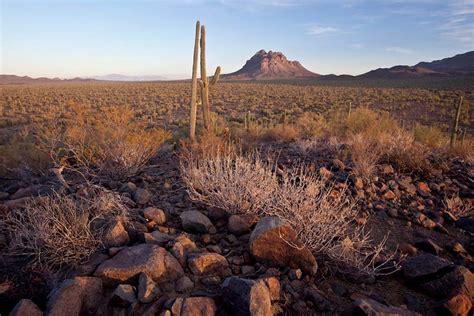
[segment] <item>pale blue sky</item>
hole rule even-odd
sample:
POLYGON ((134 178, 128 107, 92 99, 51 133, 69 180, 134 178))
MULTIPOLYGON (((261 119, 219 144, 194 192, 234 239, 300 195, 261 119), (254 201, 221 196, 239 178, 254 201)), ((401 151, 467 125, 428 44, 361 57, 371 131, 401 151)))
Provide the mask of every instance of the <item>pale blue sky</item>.
POLYGON ((191 66, 195 20, 199 19, 207 27, 207 52, 209 69, 221 64, 224 73, 236 71, 256 52, 261 49, 283 52, 289 59, 298 60, 311 71, 323 74, 336 73, 360 74, 375 68, 439 59, 474 49, 474 0, 285 0, 107 0, 1 0, 1 73, 33 76, 62 77, 103 75, 113 73, 129 75, 163 75, 172 78, 188 77, 191 66))

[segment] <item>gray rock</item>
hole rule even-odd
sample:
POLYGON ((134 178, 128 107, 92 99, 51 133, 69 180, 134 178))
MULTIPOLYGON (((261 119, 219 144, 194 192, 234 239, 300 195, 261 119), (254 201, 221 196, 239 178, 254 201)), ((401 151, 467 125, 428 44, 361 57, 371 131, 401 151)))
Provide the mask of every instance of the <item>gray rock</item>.
POLYGON ((29 299, 23 299, 18 302, 10 313, 9 315, 12 316, 41 316, 44 314, 43 313, 35 303, 29 299))
POLYGON ((255 315, 269 316, 273 314, 271 306, 271 295, 269 290, 263 281, 257 281, 246 279, 242 279, 235 276, 232 276, 225 279, 221 286, 222 290, 222 299, 229 313, 232 315, 246 316, 255 315))
POLYGON ((137 302, 135 291, 132 285, 126 284, 121 284, 117 286, 118 287, 114 290, 111 302, 113 305, 124 306, 128 306, 132 304, 137 302))
POLYGON ((405 260, 402 264, 402 272, 405 278, 409 280, 413 280, 419 278, 425 278, 435 274, 441 270, 446 268, 452 265, 452 263, 446 260, 431 254, 422 254, 415 257, 410 257, 405 260))
POLYGON ((139 204, 143 205, 148 203, 151 200, 152 196, 151 192, 146 189, 142 188, 138 188, 133 194, 133 198, 136 203, 139 204))
POLYGON ((175 287, 176 291, 182 293, 187 292, 193 289, 194 285, 194 284, 189 277, 185 276, 184 276, 178 280, 175 287))
POLYGON ((182 224, 183 229, 188 232, 195 233, 199 233, 203 234, 208 232, 213 225, 209 218, 203 214, 197 211, 186 211, 181 213, 180 217, 182 224))
POLYGON ((228 222, 228 228, 229 232, 235 235, 239 236, 243 234, 249 233, 251 231, 251 227, 258 221, 258 217, 257 216, 247 215, 233 215, 229 217, 228 222))
POLYGON ((83 289, 81 285, 75 280, 68 279, 63 281, 59 286, 50 293, 46 308, 46 314, 53 316, 61 316, 65 315, 72 316, 79 316, 81 312, 82 308, 83 295, 83 289))

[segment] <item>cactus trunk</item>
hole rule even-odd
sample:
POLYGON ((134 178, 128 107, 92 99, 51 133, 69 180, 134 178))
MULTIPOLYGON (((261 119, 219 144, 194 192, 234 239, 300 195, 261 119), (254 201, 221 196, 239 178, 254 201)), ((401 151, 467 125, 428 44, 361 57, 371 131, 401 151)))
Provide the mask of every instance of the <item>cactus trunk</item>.
POLYGON ((194 46, 193 65, 192 73, 191 94, 191 101, 190 124, 190 137, 194 142, 195 136, 196 127, 197 107, 197 76, 198 56, 199 42, 200 22, 197 20, 196 27, 195 42, 194 46))
POLYGON ((203 110, 204 127, 208 130, 210 127, 210 117, 209 94, 209 85, 206 68, 206 51, 205 47, 206 43, 205 38, 205 28, 204 24, 201 28, 201 42, 200 40, 201 48, 201 80, 202 84, 201 87, 201 91, 203 110))

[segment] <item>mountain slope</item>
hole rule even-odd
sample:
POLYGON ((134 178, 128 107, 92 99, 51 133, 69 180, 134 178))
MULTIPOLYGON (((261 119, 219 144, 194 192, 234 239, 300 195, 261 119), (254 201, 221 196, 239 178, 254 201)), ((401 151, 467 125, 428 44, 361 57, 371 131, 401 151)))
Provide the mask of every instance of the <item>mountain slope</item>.
POLYGON ((381 68, 373 70, 356 77, 367 78, 405 78, 428 77, 434 77, 468 75, 474 75, 474 50, 463 54, 459 54, 452 57, 447 58, 430 62, 421 62, 413 66, 407 66, 401 65, 388 68, 381 68))
POLYGON ((269 80, 274 79, 280 79, 303 78, 318 77, 319 75, 310 71, 305 68, 297 61, 289 61, 283 53, 269 51, 268 53, 264 50, 259 50, 253 57, 249 59, 241 69, 235 72, 221 76, 225 79, 241 80, 258 79, 265 79, 269 80))
POLYGON ((14 85, 21 84, 26 84, 47 83, 70 82, 83 82, 96 81, 93 79, 84 79, 80 78, 68 79, 64 79, 54 78, 52 79, 43 77, 37 78, 32 78, 28 76, 24 76, 8 75, 0 74, 0 85, 6 85, 10 84, 14 85))

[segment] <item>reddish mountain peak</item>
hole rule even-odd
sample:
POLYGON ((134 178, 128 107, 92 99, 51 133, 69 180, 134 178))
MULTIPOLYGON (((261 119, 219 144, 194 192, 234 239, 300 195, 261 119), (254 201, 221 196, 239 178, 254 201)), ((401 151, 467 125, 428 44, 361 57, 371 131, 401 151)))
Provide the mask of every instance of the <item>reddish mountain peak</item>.
POLYGON ((248 60, 242 68, 236 72, 222 76, 227 79, 243 79, 286 79, 308 77, 315 77, 320 75, 311 72, 303 67, 298 61, 289 61, 282 52, 265 51, 264 49, 260 50, 248 60))

